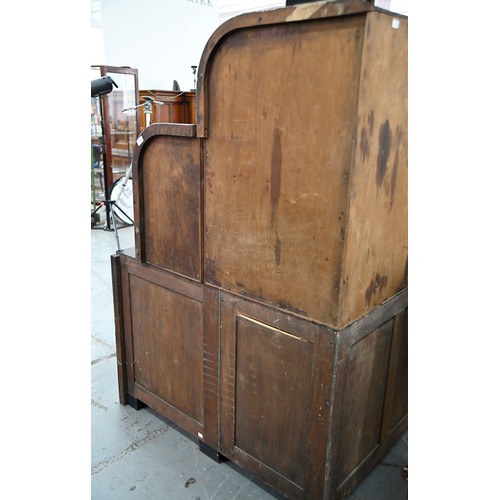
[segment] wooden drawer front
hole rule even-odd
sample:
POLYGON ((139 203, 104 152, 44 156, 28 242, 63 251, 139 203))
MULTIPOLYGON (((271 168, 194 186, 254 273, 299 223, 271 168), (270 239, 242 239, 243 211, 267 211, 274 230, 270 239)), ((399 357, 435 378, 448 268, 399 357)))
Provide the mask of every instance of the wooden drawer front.
POLYGON ((328 335, 323 335, 320 328, 271 309, 223 294, 222 309, 221 401, 222 453, 241 465, 247 467, 273 487, 292 498, 300 498, 323 486, 330 402, 331 379, 328 375, 333 357, 333 349, 326 341, 328 335))
POLYGON ((202 286, 153 267, 129 262, 127 278, 129 293, 128 317, 125 318, 127 351, 128 386, 131 394, 194 434, 200 431, 204 422, 203 401, 203 293, 202 286))

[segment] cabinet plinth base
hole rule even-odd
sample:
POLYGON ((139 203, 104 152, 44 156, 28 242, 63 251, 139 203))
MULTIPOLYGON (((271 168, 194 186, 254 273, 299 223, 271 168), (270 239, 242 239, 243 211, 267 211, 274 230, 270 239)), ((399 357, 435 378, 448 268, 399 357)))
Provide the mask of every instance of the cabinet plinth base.
POLYGON ((219 452, 200 440, 199 441, 199 450, 204 454, 210 458, 220 464, 222 455, 219 452))
POLYGON ((127 394, 127 404, 136 410, 139 410, 147 407, 147 405, 141 401, 134 397, 129 394, 127 394))

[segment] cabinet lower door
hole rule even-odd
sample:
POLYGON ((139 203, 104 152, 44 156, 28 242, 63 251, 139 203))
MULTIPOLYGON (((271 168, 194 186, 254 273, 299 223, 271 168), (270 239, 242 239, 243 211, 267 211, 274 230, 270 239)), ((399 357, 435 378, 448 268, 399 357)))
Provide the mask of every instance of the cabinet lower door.
MULTIPOLYGON (((206 410, 208 390, 204 390, 204 385, 217 376, 215 364, 208 366, 204 359, 216 359, 217 346, 206 342, 211 329, 204 329, 204 294, 203 286, 154 267, 135 262, 131 259, 123 259, 122 270, 125 350, 124 361, 127 393, 173 421, 190 433, 204 440, 207 423, 207 413, 213 415, 214 411, 206 410)), ((209 433, 211 446, 217 446, 216 414, 215 421, 208 424, 213 431, 209 433)))
POLYGON ((326 456, 331 414, 331 399, 335 333, 330 330, 270 308, 223 293, 221 301, 221 452, 234 462, 251 471, 269 485, 291 498, 315 498, 320 496, 324 486, 326 456))

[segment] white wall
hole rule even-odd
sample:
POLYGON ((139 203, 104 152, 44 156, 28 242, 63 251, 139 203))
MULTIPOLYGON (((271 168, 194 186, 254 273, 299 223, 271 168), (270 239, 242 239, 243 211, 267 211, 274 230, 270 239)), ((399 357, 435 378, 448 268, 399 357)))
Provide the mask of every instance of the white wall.
POLYGON ((128 66, 138 69, 139 89, 172 89, 173 79, 177 80, 182 90, 188 90, 193 87, 192 65, 198 66, 206 42, 218 25, 218 0, 100 0, 104 46, 104 61, 98 61, 92 64, 103 64, 117 66, 128 66))
POLYGON ((286 0, 219 0, 219 23, 221 24, 232 17, 244 13, 252 11, 263 10, 282 7, 286 6, 286 0))
MULTIPOLYGON (((172 89, 174 79, 177 80, 182 90, 188 90, 194 87, 194 77, 191 66, 198 66, 205 45, 209 38, 221 23, 236 15, 251 11, 282 7, 286 5, 286 0, 92 0, 93 24, 92 32, 93 64, 104 64, 112 66, 128 66, 138 69, 139 89, 172 89)), ((408 0, 377 0, 376 4, 384 8, 408 14, 408 0)))

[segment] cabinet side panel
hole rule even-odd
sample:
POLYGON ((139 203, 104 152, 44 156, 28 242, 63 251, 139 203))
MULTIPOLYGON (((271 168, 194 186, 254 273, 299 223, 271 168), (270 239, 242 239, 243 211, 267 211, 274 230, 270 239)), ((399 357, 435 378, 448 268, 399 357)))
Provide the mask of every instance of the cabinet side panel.
POLYGON ((214 56, 209 75, 209 136, 206 141, 206 218, 205 275, 207 282, 289 311, 333 325, 336 321, 339 281, 342 255, 349 171, 357 120, 356 111, 364 15, 342 18, 248 29, 235 32, 225 39, 214 56))
POLYGON ((406 274, 408 250, 408 191, 407 187, 408 165, 407 89, 408 85, 407 19, 396 19, 386 13, 372 12, 367 15, 359 100, 359 122, 357 135, 355 159, 352 178, 344 273, 342 284, 340 324, 344 325, 375 309, 381 303, 406 287, 406 274))
POLYGON ((221 312, 221 452, 231 460, 250 471, 288 498, 322 498, 326 465, 332 402, 332 374, 334 354, 334 333, 330 330, 269 307, 222 292, 221 312))
POLYGON ((379 444, 384 405, 386 382, 393 324, 393 318, 382 325, 351 347, 348 359, 347 373, 341 420, 340 452, 341 456, 338 479, 347 477, 379 444))
POLYGON ((201 280, 201 261, 200 238, 201 223, 200 204, 200 143, 198 139, 157 136, 149 140, 141 157, 140 172, 142 190, 141 194, 143 210, 141 217, 143 232, 143 261, 179 273, 197 280, 201 280))

